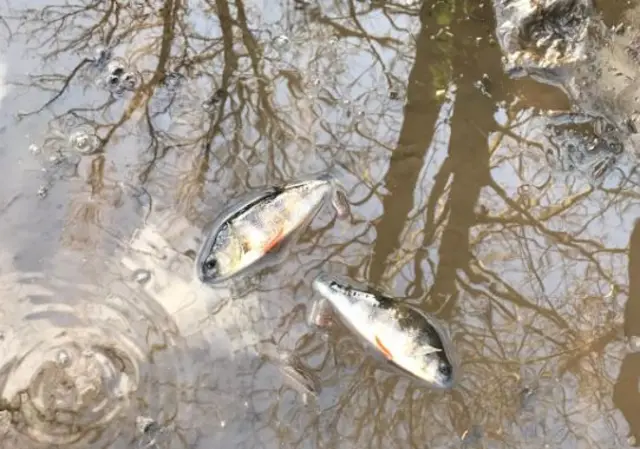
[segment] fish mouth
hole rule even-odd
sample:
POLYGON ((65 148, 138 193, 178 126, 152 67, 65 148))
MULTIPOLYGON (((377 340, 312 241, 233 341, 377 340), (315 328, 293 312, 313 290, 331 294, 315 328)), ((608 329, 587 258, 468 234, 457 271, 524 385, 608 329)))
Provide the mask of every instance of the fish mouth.
POLYGON ((209 275, 205 274, 199 265, 196 270, 197 276, 201 283, 212 286, 223 283, 233 278, 233 277, 239 273, 235 273, 224 275, 209 275))
POLYGON ((195 264, 195 272, 197 277, 202 283, 206 283, 212 281, 211 276, 207 275, 205 272, 203 265, 205 261, 199 257, 197 257, 195 264))
MULTIPOLYGON (((205 266, 213 256, 213 249, 210 241, 205 241, 198 253, 194 264, 196 277, 204 284, 214 284, 224 280, 229 276, 224 276, 219 272, 219 268, 214 271, 207 270, 205 266)), ((215 260, 219 267, 220 262, 216 257, 215 260)))
POLYGON ((198 278, 202 283, 210 285, 219 284, 245 272, 250 266, 246 267, 242 267, 236 270, 231 270, 221 269, 226 262, 226 259, 218 257, 214 259, 219 268, 211 271, 206 269, 205 264, 208 264, 208 258, 203 258, 202 260, 198 260, 196 264, 196 274, 198 278))
POLYGON ((437 387, 441 389, 450 389, 454 387, 456 383, 456 368, 451 364, 447 364, 448 370, 447 368, 448 373, 443 373, 439 369, 435 377, 434 384, 437 387))
POLYGON ((442 376, 437 379, 436 380, 432 385, 440 389, 444 390, 448 390, 453 388, 455 384, 455 381, 453 376, 442 376))
POLYGON ((217 281, 217 277, 215 276, 211 276, 204 273, 204 271, 200 265, 199 264, 196 268, 196 274, 198 279, 203 283, 213 283, 217 281))
POLYGON ((196 275, 200 282, 204 283, 207 281, 207 277, 204 273, 202 269, 199 264, 197 265, 196 266, 196 275))

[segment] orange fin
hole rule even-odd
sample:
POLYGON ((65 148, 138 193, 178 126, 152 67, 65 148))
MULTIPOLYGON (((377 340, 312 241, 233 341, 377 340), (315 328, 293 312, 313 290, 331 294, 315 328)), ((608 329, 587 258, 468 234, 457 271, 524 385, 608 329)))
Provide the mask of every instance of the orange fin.
POLYGON ((271 250, 281 242, 284 235, 284 231, 281 227, 276 234, 264 245, 263 249, 265 253, 271 250))
POLYGON ((392 360, 392 355, 390 351, 384 346, 378 337, 379 336, 375 336, 375 342, 377 347, 384 355, 388 360, 392 360))

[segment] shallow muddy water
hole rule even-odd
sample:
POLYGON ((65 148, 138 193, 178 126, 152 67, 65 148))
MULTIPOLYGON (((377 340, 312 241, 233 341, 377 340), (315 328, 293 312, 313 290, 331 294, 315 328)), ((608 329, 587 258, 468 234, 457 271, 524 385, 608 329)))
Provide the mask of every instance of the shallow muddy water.
MULTIPOLYGON (((634 155, 574 152, 573 135, 557 137, 548 133, 546 112, 570 107, 562 91, 527 80, 510 80, 503 74, 490 3, 457 1, 278 1, 3 1, 0 5, 0 296, 0 448, 351 448, 620 448, 636 446, 640 435, 640 261, 639 182, 634 155), (342 221, 326 206, 277 263, 233 285, 213 289, 195 280, 193 262, 206 228, 231 199, 270 184, 286 182, 331 169, 347 190, 352 214, 342 221), (451 335, 459 365, 458 382, 452 390, 432 390, 384 369, 345 328, 338 326, 323 334, 305 320, 314 298, 310 282, 321 271, 369 282, 407 299, 437 318, 451 335), (291 382, 287 365, 293 359, 312 380, 316 393, 304 394, 291 382)), ((624 2, 610 2, 603 15, 612 25, 622 17, 624 2)))

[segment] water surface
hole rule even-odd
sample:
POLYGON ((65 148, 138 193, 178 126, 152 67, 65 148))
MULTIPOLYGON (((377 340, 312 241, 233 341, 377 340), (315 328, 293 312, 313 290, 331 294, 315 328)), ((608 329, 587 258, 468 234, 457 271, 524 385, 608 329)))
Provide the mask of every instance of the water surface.
MULTIPOLYGON (((511 81, 503 75, 489 2, 445 1, 282 1, 27 1, 0 4, 0 174, 3 184, 0 194, 0 446, 10 448, 445 448, 458 447, 579 448, 635 446, 640 430, 638 341, 640 232, 635 158, 623 153, 607 170, 599 170, 599 155, 572 157, 545 128, 547 110, 570 107, 561 91, 526 80, 511 81), (353 215, 341 222, 327 206, 290 249, 283 261, 230 288, 209 288, 194 280, 193 261, 205 228, 230 199, 265 185, 285 182, 332 168, 348 191, 353 215), (320 270, 368 281, 408 299, 439 319, 450 333, 461 363, 459 384, 451 391, 433 391, 387 371, 341 326, 325 335, 307 326, 306 315, 314 297, 309 283, 320 270), (282 372, 284 354, 294 355, 321 387, 317 395, 304 398, 282 372)), ((622 17, 622 6, 601 5, 611 25, 622 17)))

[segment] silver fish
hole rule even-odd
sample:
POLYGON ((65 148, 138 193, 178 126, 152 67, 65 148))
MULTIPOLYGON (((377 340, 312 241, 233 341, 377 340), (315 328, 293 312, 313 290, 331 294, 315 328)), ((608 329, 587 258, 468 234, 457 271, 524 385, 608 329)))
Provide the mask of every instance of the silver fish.
POLYGON ((358 289, 325 274, 320 274, 312 283, 313 289, 329 302, 334 310, 340 315, 347 326, 362 337, 394 366, 434 387, 449 389, 454 385, 454 366, 445 347, 445 342, 435 325, 434 321, 412 306, 371 289, 358 289))
POLYGON ((196 273, 201 282, 212 284, 226 280, 252 266, 293 233, 310 222, 329 196, 340 218, 346 216, 349 211, 344 192, 335 179, 329 175, 323 175, 318 177, 281 186, 270 187, 232 207, 230 212, 223 213, 216 221, 210 234, 201 247, 196 258, 196 273))

